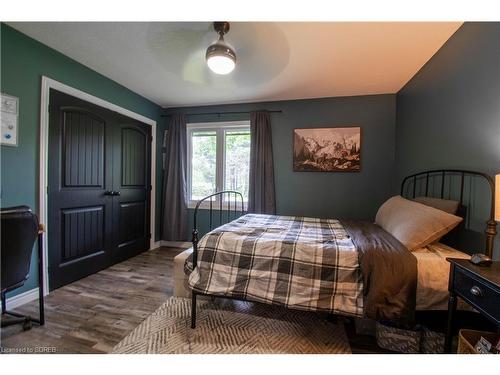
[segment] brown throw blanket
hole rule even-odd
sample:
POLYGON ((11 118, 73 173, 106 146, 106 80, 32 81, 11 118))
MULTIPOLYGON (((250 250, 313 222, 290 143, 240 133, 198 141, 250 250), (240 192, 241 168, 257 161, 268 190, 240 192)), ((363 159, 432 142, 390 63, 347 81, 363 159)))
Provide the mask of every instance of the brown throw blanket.
POLYGON ((412 325, 414 320, 414 315, 416 300, 417 274, 417 259, 399 241, 376 224, 367 222, 348 220, 341 220, 342 224, 351 237, 357 249, 360 266, 362 272, 364 289, 364 315, 369 318, 377 320, 387 320, 396 321, 401 324, 412 325))

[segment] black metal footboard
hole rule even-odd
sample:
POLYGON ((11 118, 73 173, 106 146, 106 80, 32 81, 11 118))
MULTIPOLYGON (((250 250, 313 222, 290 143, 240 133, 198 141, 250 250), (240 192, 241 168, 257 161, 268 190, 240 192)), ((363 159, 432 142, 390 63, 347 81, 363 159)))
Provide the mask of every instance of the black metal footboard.
MULTIPOLYGON (((197 265, 198 254, 197 254, 199 238, 198 220, 199 210, 204 209, 208 210, 208 218, 209 224, 208 231, 211 231, 214 227, 214 225, 220 226, 236 219, 244 214, 244 202, 242 194, 240 192, 230 190, 220 191, 205 197, 197 202, 194 212, 194 219, 192 235, 193 253, 192 257, 193 271, 197 265), (214 210, 218 210, 219 212, 214 215, 214 210)), ((196 324, 196 297, 198 293, 192 290, 191 328, 195 328, 196 324)))

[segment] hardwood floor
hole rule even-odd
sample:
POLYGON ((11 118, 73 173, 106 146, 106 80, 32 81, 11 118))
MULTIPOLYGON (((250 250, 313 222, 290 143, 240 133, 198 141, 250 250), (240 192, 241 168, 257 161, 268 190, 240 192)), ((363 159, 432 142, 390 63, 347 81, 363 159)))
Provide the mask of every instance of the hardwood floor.
MULTIPOLYGON (((23 352, 25 347, 33 351, 37 348, 46 348, 49 352, 62 353, 107 353, 130 332, 173 294, 173 258, 183 249, 163 247, 146 252, 85 278, 51 292, 45 299, 46 323, 42 328, 34 324, 31 330, 23 332, 20 325, 2 328, 0 336, 0 344, 5 352, 23 352)), ((346 330, 353 353, 383 353, 372 337, 356 335, 352 324, 346 323, 346 330)), ((21 313, 36 316, 38 312, 37 300, 14 310, 21 313)))
MULTIPOLYGON (((0 343, 3 348, 46 347, 58 353, 107 353, 132 330, 161 305, 173 292, 173 258, 183 249, 171 248, 158 248, 144 253, 85 278, 51 292, 46 298, 45 308, 46 316, 46 323, 42 328, 36 325, 29 331, 23 332, 20 325, 2 328, 1 332, 0 343)), ((35 301, 14 310, 22 313, 37 316, 39 304, 35 301)))

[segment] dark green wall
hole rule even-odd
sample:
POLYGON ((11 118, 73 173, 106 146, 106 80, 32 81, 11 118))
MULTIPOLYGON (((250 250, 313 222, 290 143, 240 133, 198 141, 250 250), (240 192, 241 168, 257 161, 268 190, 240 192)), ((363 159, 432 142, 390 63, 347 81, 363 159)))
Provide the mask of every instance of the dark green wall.
MULTIPOLYGON (((1 92, 19 97, 19 132, 18 147, 1 146, 1 206, 28 205, 36 211, 38 206, 39 131, 41 77, 44 75, 157 121, 158 125, 158 136, 162 133, 161 107, 107 78, 4 24, 1 24, 1 92)), ((15 294, 37 287, 37 278, 34 255, 29 279, 23 288, 18 289, 15 294)), ((157 192, 160 192, 161 182, 161 158, 157 159, 157 192)), ((160 213, 160 199, 157 199, 157 212, 160 213)), ((161 156, 160 145, 158 141, 157 154, 161 156)))
MULTIPOLYGON (((491 175, 500 174, 500 23, 465 23, 409 82, 405 86, 397 95, 397 116, 396 147, 397 173, 399 177, 421 170, 439 168, 453 168, 483 171, 491 175)), ((484 211, 477 224, 479 230, 484 230, 484 211)), ((497 235, 496 258, 500 260, 500 242, 497 235)), ((478 204, 487 206, 490 201, 483 196, 478 204)))
MULTIPOLYGON (((167 113, 179 112, 186 113, 221 111, 247 111, 259 109, 282 110, 282 113, 271 114, 277 208, 278 214, 320 217, 332 217, 372 219, 381 203, 389 197, 392 191, 395 161, 395 95, 374 95, 368 96, 344 97, 245 104, 167 109, 167 113), (292 172, 293 128, 349 126, 357 125, 362 127, 361 151, 362 155, 361 172, 346 173, 292 172)), ((188 116, 188 122, 200 122, 249 119, 249 115, 228 116, 224 115, 220 117, 213 116, 188 116)))

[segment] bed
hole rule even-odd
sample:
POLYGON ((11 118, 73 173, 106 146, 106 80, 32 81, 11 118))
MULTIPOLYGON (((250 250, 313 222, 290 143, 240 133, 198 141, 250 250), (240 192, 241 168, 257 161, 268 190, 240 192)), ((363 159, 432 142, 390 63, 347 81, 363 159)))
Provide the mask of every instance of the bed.
MULTIPOLYGON (((418 311, 442 311, 447 310, 448 304, 448 278, 450 265, 446 258, 458 258, 469 259, 470 255, 438 242, 419 249, 412 252, 417 261, 417 270, 416 309, 418 311)), ((188 283, 188 276, 185 271, 187 258, 191 255, 193 251, 192 246, 178 255, 174 259, 174 297, 191 298, 191 289, 188 283)), ((459 309, 469 309, 468 305, 459 300, 459 309)))
MULTIPOLYGON (((193 254, 186 260, 185 269, 189 276, 189 286, 192 291, 192 329, 196 324, 196 296, 201 295, 229 298, 282 305, 292 308, 396 322, 402 325, 410 325, 414 318, 415 309, 441 309, 446 306, 447 264, 446 257, 467 257, 460 249, 468 248, 473 240, 485 242, 485 252, 491 256, 495 231, 492 203, 485 233, 476 232, 471 225, 472 198, 464 196, 477 194, 477 179, 486 184, 493 200, 494 188, 492 178, 479 172, 455 170, 424 171, 405 178, 401 186, 401 196, 384 203, 377 214, 377 224, 359 221, 268 215, 245 214, 241 193, 233 191, 218 192, 199 201, 194 211, 193 254), (423 216, 437 213, 449 220, 448 215, 455 217, 453 226, 447 224, 447 230, 421 248, 414 248, 418 242, 407 242, 398 227, 409 213, 404 210, 395 211, 394 218, 391 213, 397 203, 423 211, 423 216), (437 196, 440 203, 456 201, 456 212, 451 214, 429 207, 416 199, 437 196), (198 240, 197 216, 203 204, 208 208, 209 232, 198 240), (218 204, 215 219, 212 210, 218 204)), ((415 232, 426 232, 424 228, 415 232)))
MULTIPOLYGON (((430 244, 425 247, 411 252, 417 260, 417 266, 418 272, 416 298, 416 311, 438 311, 447 310, 449 296, 448 287, 450 263, 445 258, 454 258, 469 259, 470 255, 439 242, 430 244)), ((468 309, 468 305, 464 303, 460 303, 459 309, 468 309)))

